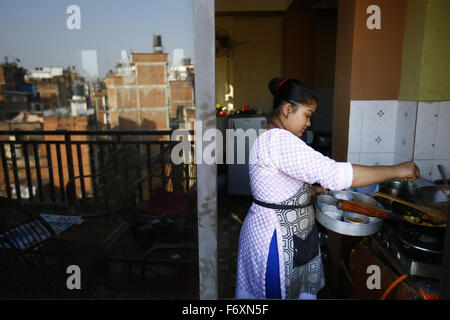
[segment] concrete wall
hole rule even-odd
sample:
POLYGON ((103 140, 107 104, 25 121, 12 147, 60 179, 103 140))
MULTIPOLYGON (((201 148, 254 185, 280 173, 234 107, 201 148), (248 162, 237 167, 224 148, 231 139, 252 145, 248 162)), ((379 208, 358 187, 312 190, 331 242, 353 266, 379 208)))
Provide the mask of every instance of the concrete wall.
POLYGON ((423 52, 424 37, 425 31, 425 24, 428 0, 408 1, 406 27, 404 41, 402 65, 402 73, 399 96, 399 100, 420 100, 420 83, 423 52))
MULTIPOLYGON (((232 68, 234 93, 234 107, 239 109, 242 105, 261 106, 264 112, 270 111, 272 103, 272 96, 268 88, 268 84, 271 79, 282 74, 282 15, 270 15, 266 16, 262 13, 257 15, 243 16, 239 15, 235 16, 216 16, 216 25, 226 30, 234 43, 248 41, 248 44, 239 45, 233 49, 230 67, 232 68)), ((226 72, 226 68, 223 66, 217 70, 216 81, 217 87, 221 86, 221 81, 227 77, 221 72, 226 72)))
POLYGON ((315 42, 313 87, 318 94, 319 102, 318 107, 312 120, 312 129, 318 131, 331 132, 333 125, 334 105, 333 107, 334 86, 336 55, 337 21, 337 12, 316 13, 315 42))
POLYGON ((350 95, 352 63, 353 37, 355 2, 357 0, 349 0, 347 1, 339 1, 336 53, 335 83, 334 92, 334 109, 332 137, 332 155, 335 160, 344 162, 347 158, 348 138, 350 108, 350 95))
POLYGON ((314 78, 315 34, 316 17, 313 9, 304 9, 302 10, 288 10, 284 16, 283 27, 283 72, 282 76, 286 79, 292 78, 301 80, 310 86, 313 86, 314 78))
POLYGON ((423 178, 431 180, 440 179, 436 164, 443 164, 447 172, 450 170, 450 129, 447 124, 450 120, 450 104, 448 100, 450 62, 449 49, 449 23, 444 17, 449 11, 449 2, 434 0, 422 1, 396 1, 395 4, 384 1, 369 2, 365 0, 355 0, 355 9, 351 72, 350 79, 345 82, 350 84, 350 98, 347 105, 343 94, 338 94, 343 112, 338 115, 334 123, 346 123, 347 110, 349 106, 348 132, 345 132, 345 125, 341 125, 336 138, 336 153, 343 159, 342 148, 348 135, 347 161, 367 165, 388 165, 413 160, 419 165, 423 178), (364 30, 362 15, 368 4, 380 5, 382 26, 382 30, 364 30), (383 35, 383 28, 387 28, 383 35))
POLYGON ((407 0, 398 0, 394 1, 388 0, 359 0, 355 2, 354 26, 353 33, 353 52, 351 82, 351 100, 386 100, 397 99, 399 93, 401 73, 401 65, 403 49, 403 39, 405 31, 407 0), (381 10, 381 30, 371 30, 367 28, 366 21, 369 16, 365 10, 371 5, 378 5, 381 10))
POLYGON ((402 83, 400 97, 401 100, 433 101, 441 101, 450 100, 450 78, 448 75, 450 68, 450 20, 447 18, 450 11, 450 2, 446 0, 418 0, 414 1, 409 1, 407 31, 405 37, 405 44, 403 58, 402 83))

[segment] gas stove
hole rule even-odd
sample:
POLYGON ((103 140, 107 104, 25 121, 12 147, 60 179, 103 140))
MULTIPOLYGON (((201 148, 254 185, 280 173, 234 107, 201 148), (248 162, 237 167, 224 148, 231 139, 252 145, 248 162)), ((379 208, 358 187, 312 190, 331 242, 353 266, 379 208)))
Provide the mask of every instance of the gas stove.
MULTIPOLYGON (((408 274, 406 281, 423 299, 439 299, 439 294, 440 282, 442 275, 443 269, 445 234, 445 228, 432 228, 417 226, 411 223, 400 223, 396 221, 388 220, 384 220, 381 230, 376 234, 371 237, 382 255, 394 268, 399 275, 408 274)), ((406 215, 413 216, 420 216, 420 212, 414 209, 399 203, 376 197, 379 202, 384 206, 384 209, 400 216, 406 215)), ((400 198, 410 202, 414 202, 413 198, 400 196, 400 198)))
POLYGON ((373 240, 377 243, 380 250, 397 271, 402 274, 439 280, 441 276, 443 251, 443 240, 439 235, 420 233, 414 230, 408 230, 392 224, 386 221, 379 233, 373 236, 373 240))

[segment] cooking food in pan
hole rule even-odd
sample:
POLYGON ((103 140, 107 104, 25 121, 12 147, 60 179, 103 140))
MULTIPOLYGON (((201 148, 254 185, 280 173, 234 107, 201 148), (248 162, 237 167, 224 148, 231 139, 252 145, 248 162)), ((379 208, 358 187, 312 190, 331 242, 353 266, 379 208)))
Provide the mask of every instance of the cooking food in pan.
POLYGON ((424 220, 420 217, 411 215, 403 215, 403 218, 407 221, 414 224, 423 226, 434 227, 445 227, 448 225, 445 223, 432 223, 426 220, 424 220))

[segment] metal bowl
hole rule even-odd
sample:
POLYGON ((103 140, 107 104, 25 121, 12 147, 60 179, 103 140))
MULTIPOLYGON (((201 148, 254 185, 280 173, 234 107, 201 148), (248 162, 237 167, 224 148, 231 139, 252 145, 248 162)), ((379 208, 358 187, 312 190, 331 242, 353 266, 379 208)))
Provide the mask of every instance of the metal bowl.
POLYGON ((343 211, 338 209, 336 206, 337 204, 338 199, 334 197, 329 195, 324 194, 318 196, 316 202, 317 202, 317 206, 323 213, 328 215, 338 220, 342 220, 343 211))
POLYGON ((319 207, 320 208, 325 205, 329 206, 333 206, 336 207, 338 199, 330 195, 323 194, 318 196, 317 197, 317 204, 319 207))
POLYGON ((359 214, 352 212, 346 212, 343 214, 343 218, 345 222, 359 224, 364 224, 369 223, 369 218, 365 215, 359 214))
POLYGON ((343 211, 336 208, 322 208, 321 210, 324 214, 329 216, 330 217, 334 218, 335 220, 342 221, 343 216, 344 212, 343 211))
POLYGON ((352 201, 354 196, 354 193, 349 191, 333 191, 329 192, 329 196, 330 195, 336 198, 336 199, 340 199, 345 200, 352 201))
POLYGON ((371 206, 376 207, 377 203, 377 201, 373 198, 369 196, 363 194, 359 194, 354 196, 353 201, 354 202, 371 206))

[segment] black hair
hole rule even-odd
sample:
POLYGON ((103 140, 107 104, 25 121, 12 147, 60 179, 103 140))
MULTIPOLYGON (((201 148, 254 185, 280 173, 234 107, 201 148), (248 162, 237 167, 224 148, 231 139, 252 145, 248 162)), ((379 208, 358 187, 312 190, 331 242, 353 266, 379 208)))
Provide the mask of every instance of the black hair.
POLYGON ((269 83, 269 88, 271 92, 274 96, 272 113, 275 114, 279 112, 279 107, 286 103, 291 103, 296 111, 296 104, 308 105, 314 102, 318 103, 318 98, 316 92, 301 81, 294 79, 290 79, 284 80, 278 77, 272 79, 269 83))

